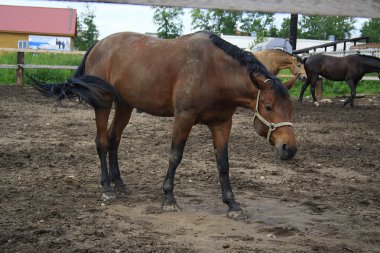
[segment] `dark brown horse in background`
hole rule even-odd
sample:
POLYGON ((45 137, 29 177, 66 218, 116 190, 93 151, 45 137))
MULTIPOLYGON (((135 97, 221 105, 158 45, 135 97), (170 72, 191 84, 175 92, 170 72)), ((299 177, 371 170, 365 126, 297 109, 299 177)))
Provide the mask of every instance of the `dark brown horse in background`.
POLYGON ((95 110, 97 132, 96 143, 101 165, 101 182, 105 197, 114 197, 112 183, 117 191, 126 188, 120 176, 117 152, 123 130, 129 121, 133 108, 158 116, 173 116, 174 120, 168 170, 163 185, 164 195, 163 210, 179 210, 173 192, 175 171, 181 160, 186 142, 193 125, 200 123, 208 126, 211 130, 222 191, 223 202, 229 206, 228 217, 236 217, 242 215, 240 205, 236 202, 230 186, 228 152, 228 144, 232 121, 232 116, 238 106, 252 109, 254 113, 254 128, 258 134, 267 138, 270 144, 274 145, 281 159, 291 159, 295 154, 297 149, 294 131, 291 122, 292 104, 285 86, 258 61, 254 56, 223 40, 214 34, 206 32, 201 32, 170 40, 164 40, 134 33, 118 33, 107 37, 99 42, 85 54, 84 58, 75 75, 64 83, 55 85, 37 82, 35 86, 46 95, 54 95, 60 98, 78 96, 93 106, 95 110), (108 129, 108 119, 114 102, 115 114, 112 122, 108 129), (109 166, 107 166, 107 154, 109 159, 109 166))
POLYGON ((314 55, 309 57, 304 60, 305 69, 307 74, 307 81, 303 84, 298 101, 302 102, 304 93, 309 84, 312 84, 310 89, 314 102, 316 102, 315 89, 316 83, 320 75, 327 79, 335 81, 346 81, 351 91, 351 96, 343 103, 343 107, 349 103, 353 106, 356 93, 356 88, 359 82, 366 73, 377 72, 380 79, 380 59, 376 57, 357 54, 343 57, 337 57, 325 55, 314 55))

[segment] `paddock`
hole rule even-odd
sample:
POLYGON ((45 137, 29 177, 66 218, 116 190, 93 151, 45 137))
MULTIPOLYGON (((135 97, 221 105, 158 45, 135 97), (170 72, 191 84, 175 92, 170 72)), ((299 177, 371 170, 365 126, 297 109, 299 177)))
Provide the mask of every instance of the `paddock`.
POLYGON ((57 107, 53 101, 45 98, 29 87, 0 86, 0 252, 356 252, 378 252, 380 243, 380 198, 379 178, 380 160, 380 96, 368 96, 357 100, 355 108, 343 108, 340 100, 314 107, 310 99, 305 99, 304 106, 294 101, 293 120, 299 148, 294 160, 281 161, 275 157, 272 147, 267 144, 265 139, 254 134, 252 112, 241 108, 234 114, 230 142, 230 170, 232 183, 237 200, 250 218, 236 221, 226 217, 226 208, 221 199, 220 188, 210 133, 206 126, 197 125, 193 128, 186 146, 183 160, 176 173, 176 193, 181 212, 167 213, 161 211, 162 183, 166 173, 173 119, 156 117, 143 113, 133 112, 129 125, 124 131, 119 153, 121 171, 129 192, 107 203, 101 200, 100 169, 96 151, 94 113, 92 108, 74 101, 63 101, 63 107, 57 107))

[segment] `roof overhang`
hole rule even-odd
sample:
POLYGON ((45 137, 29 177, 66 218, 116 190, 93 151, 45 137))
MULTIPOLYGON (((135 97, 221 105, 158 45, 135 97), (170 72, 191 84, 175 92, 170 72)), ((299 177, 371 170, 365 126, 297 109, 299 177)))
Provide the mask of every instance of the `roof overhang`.
POLYGON ((157 6, 187 7, 198 8, 207 8, 233 10, 248 11, 270 12, 279 13, 295 13, 311 15, 338 16, 360 17, 367 18, 380 18, 380 0, 264 0, 184 0, 109 0, 75 0, 72 2, 91 2, 108 3, 131 4, 157 6))

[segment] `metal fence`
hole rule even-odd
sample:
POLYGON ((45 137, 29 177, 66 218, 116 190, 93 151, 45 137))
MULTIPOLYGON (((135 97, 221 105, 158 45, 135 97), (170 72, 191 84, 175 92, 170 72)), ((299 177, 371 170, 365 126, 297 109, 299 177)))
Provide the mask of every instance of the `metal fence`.
POLYGON ((301 55, 304 57, 312 55, 321 54, 334 56, 341 57, 349 55, 358 54, 358 53, 361 54, 365 55, 374 56, 380 58, 380 49, 356 49, 358 50, 340 51, 332 51, 324 52, 326 51, 317 52, 313 52, 306 54, 301 55))

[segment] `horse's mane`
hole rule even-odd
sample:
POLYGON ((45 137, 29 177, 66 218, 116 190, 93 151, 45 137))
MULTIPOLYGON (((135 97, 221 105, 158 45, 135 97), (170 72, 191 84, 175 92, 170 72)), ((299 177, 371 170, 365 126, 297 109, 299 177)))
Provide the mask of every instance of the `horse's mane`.
POLYGON ((250 75, 255 72, 258 72, 268 78, 272 80, 274 90, 276 94, 288 97, 289 95, 287 88, 283 85, 279 79, 266 69, 266 68, 254 55, 249 52, 245 51, 238 47, 224 40, 212 32, 206 32, 209 36, 214 45, 221 49, 228 55, 232 57, 242 65, 246 67, 248 72, 250 75))
POLYGON ((374 59, 380 61, 380 58, 379 58, 375 56, 366 55, 358 53, 358 54, 355 55, 369 58, 374 59))
POLYGON ((300 56, 290 53, 284 50, 280 49, 276 48, 278 49, 269 49, 271 50, 275 50, 279 52, 281 52, 290 56, 295 57, 296 57, 297 61, 301 62, 301 64, 303 60, 302 59, 300 56))

